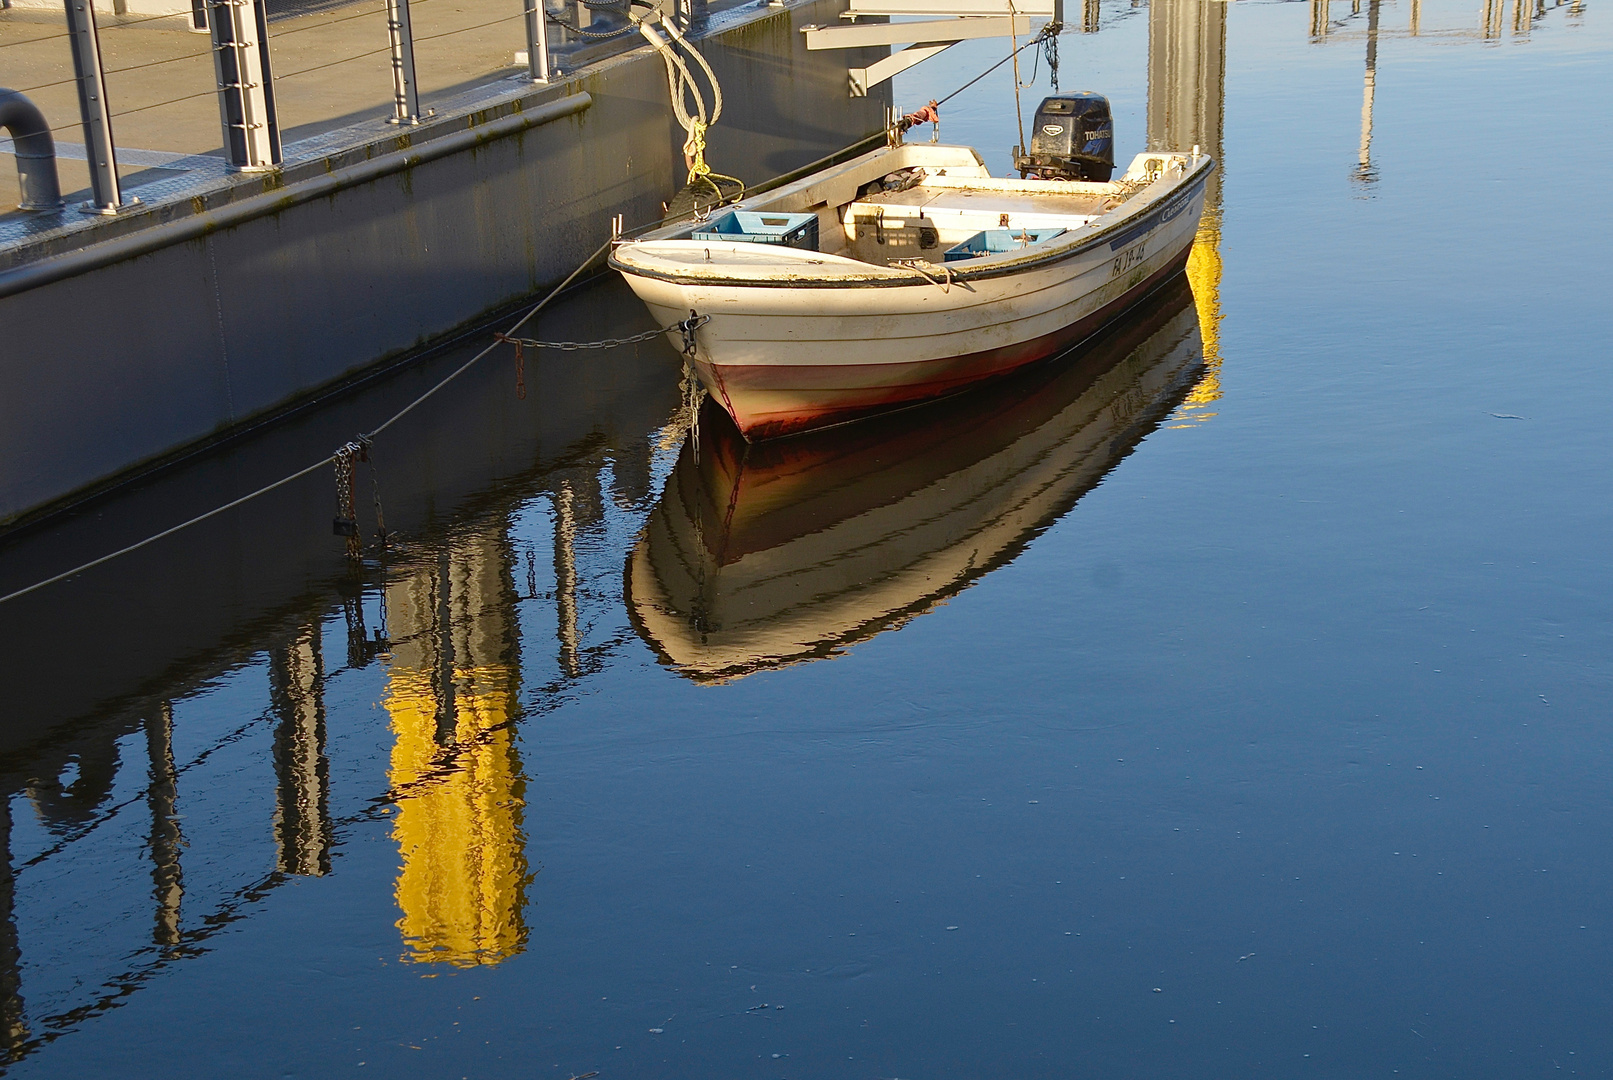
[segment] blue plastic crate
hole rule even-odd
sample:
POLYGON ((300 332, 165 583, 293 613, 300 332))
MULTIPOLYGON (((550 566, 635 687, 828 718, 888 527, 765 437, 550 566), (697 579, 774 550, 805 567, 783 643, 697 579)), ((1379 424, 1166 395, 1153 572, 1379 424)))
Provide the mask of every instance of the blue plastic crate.
POLYGON ((777 244, 805 250, 817 251, 819 244, 819 223, 816 213, 777 213, 732 211, 691 234, 692 239, 699 241, 729 241, 777 244))
POLYGON ((1039 243, 1053 238, 1065 232, 1064 228, 1045 228, 1041 229, 995 229, 982 231, 969 239, 950 248, 944 254, 944 261, 950 262, 1021 250, 1033 243, 1039 243))

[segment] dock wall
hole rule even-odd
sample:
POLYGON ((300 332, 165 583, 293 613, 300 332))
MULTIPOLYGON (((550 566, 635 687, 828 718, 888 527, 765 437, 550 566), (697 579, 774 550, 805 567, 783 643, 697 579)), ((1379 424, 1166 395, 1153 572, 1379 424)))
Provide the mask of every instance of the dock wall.
MULTIPOLYGON (((0 531, 8 530, 364 377, 557 282, 603 242, 617 213, 631 226, 653 222, 683 180, 682 133, 672 118, 662 60, 648 46, 580 69, 549 87, 508 80, 509 90, 405 131, 373 123, 373 135, 263 175, 232 174, 182 199, 157 200, 129 215, 85 224, 64 211, 62 228, 0 253, 0 531)), ((845 67, 864 62, 855 54, 805 51, 799 26, 834 21, 845 0, 819 0, 730 12, 698 42, 724 86, 725 110, 707 141, 710 164, 753 184, 825 156, 881 128, 887 97, 849 98, 845 67)))

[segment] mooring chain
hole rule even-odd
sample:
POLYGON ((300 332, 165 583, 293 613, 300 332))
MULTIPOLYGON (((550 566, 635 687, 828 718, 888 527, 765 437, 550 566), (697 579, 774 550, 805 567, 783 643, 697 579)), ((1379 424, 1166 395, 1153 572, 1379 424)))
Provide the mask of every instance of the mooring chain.
POLYGON ((683 350, 684 355, 691 360, 696 356, 697 346, 695 331, 710 322, 710 316, 700 316, 695 310, 691 309, 688 319, 679 322, 668 328, 669 331, 675 327, 681 331, 683 350))
POLYGON ((522 359, 522 349, 529 347, 573 351, 605 349, 646 342, 674 331, 680 331, 684 334, 685 352, 690 350, 693 330, 709 321, 710 316, 697 316, 692 311, 690 319, 678 321, 665 327, 647 331, 624 338, 610 338, 589 342, 561 341, 546 341, 495 334, 495 340, 516 345, 518 361, 522 359))
POLYGON ((571 23, 552 13, 546 13, 548 22, 561 27, 571 33, 585 39, 604 40, 612 39, 636 32, 637 24, 631 23, 625 27, 606 32, 589 31, 571 23))
POLYGON ((377 537, 382 546, 386 546, 388 535, 386 530, 378 476, 372 454, 372 442, 368 437, 361 435, 342 446, 332 454, 337 490, 337 514, 332 523, 333 534, 345 537, 347 555, 354 561, 362 557, 362 542, 357 521, 356 503, 357 493, 357 463, 368 463, 372 482, 372 499, 377 525, 377 537))
POLYGON ((525 342, 521 340, 515 340, 516 384, 516 395, 518 399, 523 400, 528 396, 525 381, 525 342))
POLYGON ((706 391, 694 371, 691 363, 692 355, 686 352, 679 387, 692 444, 694 460, 698 465, 699 457, 699 412, 706 395, 706 391))
POLYGON ((333 534, 345 537, 348 558, 358 559, 362 553, 356 516, 355 481, 356 465, 363 448, 361 444, 355 441, 344 444, 333 455, 337 495, 337 514, 333 520, 332 529, 333 534))
POLYGON ((361 446, 360 459, 368 464, 372 482, 372 499, 375 513, 378 539, 383 548, 387 545, 388 534, 386 530, 379 483, 379 478, 374 459, 373 443, 368 437, 360 435, 357 440, 361 446))

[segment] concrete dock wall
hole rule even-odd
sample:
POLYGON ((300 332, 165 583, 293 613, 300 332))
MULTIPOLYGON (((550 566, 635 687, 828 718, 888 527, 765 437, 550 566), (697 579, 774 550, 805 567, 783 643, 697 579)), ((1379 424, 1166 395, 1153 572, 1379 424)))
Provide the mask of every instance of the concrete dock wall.
MULTIPOLYGON (((654 221, 683 180, 682 133, 672 118, 662 61, 647 47, 581 69, 554 86, 509 83, 510 92, 443 114, 408 132, 375 124, 373 137, 260 176, 233 175, 201 194, 159 202, 125 217, 62 229, 0 255, 0 530, 17 525, 333 389, 559 281, 604 240, 615 213, 631 226, 654 221)), ((804 51, 800 25, 833 22, 844 0, 817 1, 728 13, 699 44, 721 78, 727 106, 707 145, 712 167, 753 184, 829 154, 881 128, 887 98, 849 98, 845 70, 855 54, 804 51)))

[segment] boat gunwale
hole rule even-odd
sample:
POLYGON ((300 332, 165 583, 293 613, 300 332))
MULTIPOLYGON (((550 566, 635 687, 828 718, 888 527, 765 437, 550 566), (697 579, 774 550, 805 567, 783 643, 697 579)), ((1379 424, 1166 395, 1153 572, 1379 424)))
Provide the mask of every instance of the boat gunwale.
POLYGON ((769 279, 691 275, 622 263, 613 249, 608 257, 609 266, 621 273, 678 285, 723 288, 792 289, 905 288, 938 284, 943 274, 948 284, 991 279, 1038 269, 1089 253, 1093 249, 1107 242, 1112 249, 1131 232, 1140 234, 1158 226, 1145 224, 1152 215, 1162 214, 1176 202, 1189 203, 1216 167, 1215 159, 1203 154, 1177 182, 1130 213, 1085 236, 1078 235, 1090 224, 1073 231, 1072 243, 990 265, 955 268, 938 262, 933 275, 905 267, 868 264, 872 270, 883 271, 878 275, 812 278, 808 277, 769 279))

